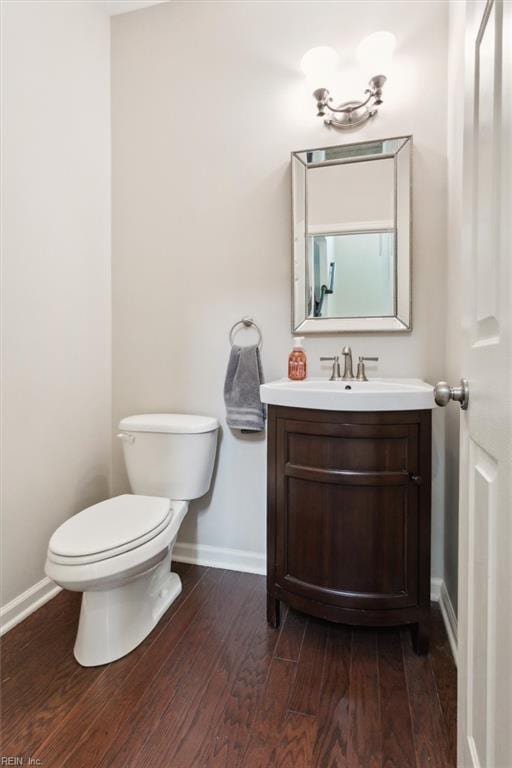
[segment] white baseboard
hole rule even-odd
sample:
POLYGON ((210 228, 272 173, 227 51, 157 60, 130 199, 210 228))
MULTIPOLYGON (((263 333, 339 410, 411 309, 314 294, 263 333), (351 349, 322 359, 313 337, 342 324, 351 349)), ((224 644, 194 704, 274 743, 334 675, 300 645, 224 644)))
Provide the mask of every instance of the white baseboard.
POLYGON ((0 609, 0 635, 3 635, 40 607, 59 593, 62 589, 49 579, 45 577, 20 595, 8 603, 0 609))
POLYGON ((443 579, 436 577, 431 577, 431 601, 438 602, 440 601, 441 586, 443 583, 443 579))
POLYGON ((457 664, 457 649, 458 645, 457 632, 457 618, 449 595, 444 581, 442 581, 440 588, 440 596, 439 600, 440 608, 453 656, 456 664, 457 664))
POLYGON ((431 600, 439 603, 440 609, 451 649, 456 665, 457 663, 457 618, 449 595, 443 579, 434 576, 431 580, 431 600))
POLYGON ((242 550, 216 547, 205 545, 190 544, 182 542, 176 542, 172 557, 175 561, 244 572, 265 575, 266 571, 266 554, 242 550))
MULTIPOLYGON (((177 542, 172 555, 175 561, 263 575, 266 575, 266 554, 250 551, 177 542)), ((46 577, 0 609, 0 635, 4 634, 59 593, 62 589, 46 577)), ((443 579, 432 577, 431 582, 431 599, 439 603, 446 630, 455 662, 457 662, 457 618, 443 579)))

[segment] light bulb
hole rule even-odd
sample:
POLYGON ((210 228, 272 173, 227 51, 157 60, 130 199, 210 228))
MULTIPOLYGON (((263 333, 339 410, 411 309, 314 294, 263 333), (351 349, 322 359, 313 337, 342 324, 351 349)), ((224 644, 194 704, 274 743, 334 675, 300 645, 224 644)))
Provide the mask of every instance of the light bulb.
POLYGON ((338 55, 332 48, 325 46, 321 46, 310 49, 302 58, 301 63, 301 67, 310 85, 315 88, 321 87, 325 88, 329 86, 335 73, 338 60, 338 55))
POLYGON ((392 33, 385 31, 378 31, 364 38, 359 45, 357 49, 357 58, 361 68, 364 72, 365 77, 369 78, 379 75, 389 75, 391 67, 392 58, 396 43, 396 38, 392 33))

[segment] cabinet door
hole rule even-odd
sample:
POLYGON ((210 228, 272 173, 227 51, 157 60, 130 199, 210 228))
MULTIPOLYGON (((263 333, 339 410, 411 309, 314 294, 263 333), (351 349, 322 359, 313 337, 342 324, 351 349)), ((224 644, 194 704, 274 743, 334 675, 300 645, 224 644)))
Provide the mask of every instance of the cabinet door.
POLYGON ((290 420, 281 418, 277 420, 276 527, 276 581, 282 588, 306 598, 345 608, 390 609, 416 605, 418 600, 418 424, 349 424, 290 420))

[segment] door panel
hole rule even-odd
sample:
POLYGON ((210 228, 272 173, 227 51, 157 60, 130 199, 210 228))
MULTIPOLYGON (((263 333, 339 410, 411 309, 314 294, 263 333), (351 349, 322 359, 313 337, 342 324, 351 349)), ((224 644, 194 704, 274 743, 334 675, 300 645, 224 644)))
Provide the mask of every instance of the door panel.
POLYGON ((474 765, 485 766, 494 766, 494 746, 492 736, 494 729, 495 668, 496 648, 496 597, 494 569, 496 550, 496 531, 498 466, 494 458, 472 441, 469 447, 469 468, 468 545, 468 639, 468 663, 471 673, 468 682, 467 723, 467 737, 474 765))
POLYGON ((280 580, 289 590, 321 602, 326 600, 335 605, 350 607, 356 594, 359 608, 366 602, 373 608, 391 608, 417 604, 417 580, 414 568, 409 569, 409 560, 415 557, 417 508, 414 502, 415 492, 409 504, 409 484, 392 486, 364 486, 336 485, 289 478, 285 519, 286 529, 284 533, 287 549, 280 580))
POLYGON ((464 70, 465 88, 463 152, 463 330, 464 334, 461 376, 469 379, 470 405, 461 418, 459 541, 458 760, 460 768, 510 768, 512 764, 512 564, 511 488, 512 468, 512 341, 511 202, 512 158, 512 3, 499 0, 465 2, 466 45, 464 70))
POLYGON ((476 266, 475 336, 479 344, 499 344, 499 319, 497 286, 499 277, 498 222, 500 211, 498 203, 498 145, 494 138, 498 108, 499 87, 498 83, 501 53, 497 46, 500 42, 499 32, 496 28, 501 7, 491 3, 483 17, 475 45, 475 108, 474 119, 475 139, 473 145, 473 165, 475 173, 475 206, 473 219, 476 266))
MULTIPOLYGON (((292 432, 288 434, 288 460, 290 464, 327 469, 343 468, 354 471, 399 471, 408 469, 408 446, 409 436, 408 427, 394 430, 398 435, 386 433, 378 439, 373 431, 368 437, 347 434, 335 437, 292 432)), ((366 427, 366 435, 370 434, 366 427)))

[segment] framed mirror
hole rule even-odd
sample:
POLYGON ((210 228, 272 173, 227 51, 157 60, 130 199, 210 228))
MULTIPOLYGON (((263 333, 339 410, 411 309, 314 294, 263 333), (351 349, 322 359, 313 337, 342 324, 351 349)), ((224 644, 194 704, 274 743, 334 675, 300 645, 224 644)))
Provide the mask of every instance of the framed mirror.
POLYGON ((292 153, 293 257, 293 332, 308 333, 342 332, 411 331, 411 164, 412 136, 406 136, 302 151, 292 153))

